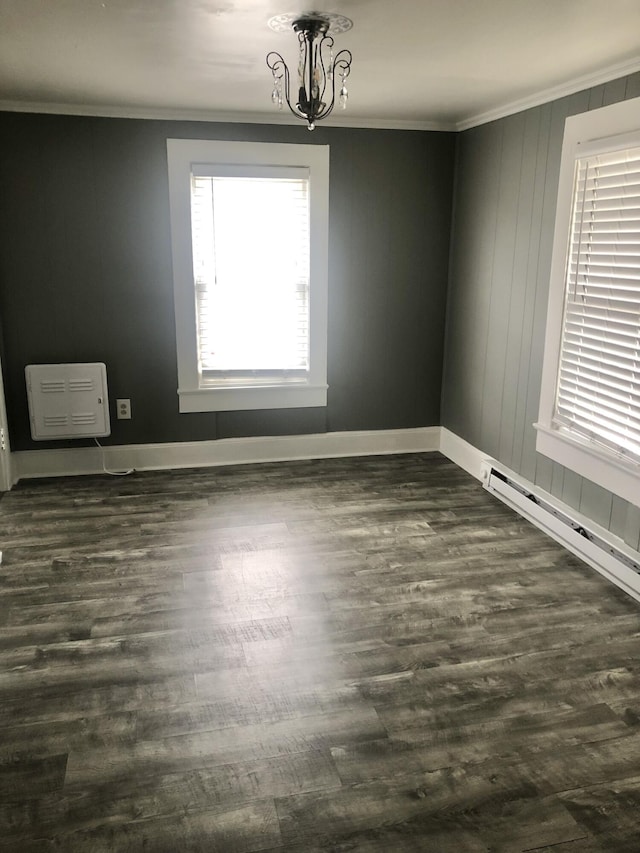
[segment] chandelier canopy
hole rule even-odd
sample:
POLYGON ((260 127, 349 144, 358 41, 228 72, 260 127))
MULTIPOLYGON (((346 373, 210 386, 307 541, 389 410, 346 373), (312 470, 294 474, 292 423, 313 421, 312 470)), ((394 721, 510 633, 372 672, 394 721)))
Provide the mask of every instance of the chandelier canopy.
POLYGON ((351 20, 341 15, 314 12, 279 15, 269 21, 269 25, 275 32, 283 32, 292 28, 297 35, 299 44, 299 60, 297 78, 294 84, 294 101, 292 105, 290 71, 280 52, 272 51, 267 55, 266 62, 273 74, 274 86, 271 101, 281 110, 285 101, 294 116, 307 122, 308 129, 313 130, 316 122, 328 116, 333 111, 336 95, 336 77, 339 85, 338 99, 341 108, 346 109, 348 94, 345 82, 350 72, 352 57, 350 50, 342 49, 334 56, 334 34, 348 31, 353 25, 351 20))

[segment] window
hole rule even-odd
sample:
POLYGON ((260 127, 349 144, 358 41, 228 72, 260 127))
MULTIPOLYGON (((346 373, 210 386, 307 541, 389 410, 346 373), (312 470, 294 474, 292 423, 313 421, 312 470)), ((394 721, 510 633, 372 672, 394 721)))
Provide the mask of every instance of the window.
POLYGON ((637 99, 567 120, 562 157, 540 411, 536 448, 542 453, 626 499, 640 505, 640 124, 637 99))
POLYGON ((328 147, 313 145, 275 145, 263 143, 168 140, 168 153, 177 344, 179 409, 184 412, 319 406, 326 405, 328 189, 328 147))

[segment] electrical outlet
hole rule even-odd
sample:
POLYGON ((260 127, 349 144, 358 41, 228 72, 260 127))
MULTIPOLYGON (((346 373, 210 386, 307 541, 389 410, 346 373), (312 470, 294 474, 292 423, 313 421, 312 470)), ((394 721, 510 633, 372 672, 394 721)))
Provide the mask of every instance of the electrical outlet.
POLYGON ((117 399, 116 402, 117 415, 117 419, 131 419, 131 403, 130 399, 117 399))

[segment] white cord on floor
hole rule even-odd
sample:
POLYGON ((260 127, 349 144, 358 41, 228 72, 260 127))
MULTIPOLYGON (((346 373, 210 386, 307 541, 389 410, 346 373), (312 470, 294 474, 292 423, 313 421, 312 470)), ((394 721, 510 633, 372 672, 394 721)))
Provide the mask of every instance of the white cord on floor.
POLYGON ((101 451, 102 463, 103 472, 109 475, 114 476, 126 476, 131 474, 135 472, 135 468, 131 468, 125 471, 112 471, 107 469, 105 463, 105 451, 103 446, 99 442, 97 438, 94 438, 95 443, 101 451))

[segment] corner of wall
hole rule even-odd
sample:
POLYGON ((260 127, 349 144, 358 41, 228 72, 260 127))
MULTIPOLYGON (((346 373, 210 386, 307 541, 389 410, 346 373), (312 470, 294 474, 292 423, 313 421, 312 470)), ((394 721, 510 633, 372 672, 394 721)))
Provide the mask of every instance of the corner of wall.
POLYGON ((446 428, 441 426, 440 441, 440 452, 461 468, 479 480, 483 480, 483 465, 490 456, 470 444, 446 428))

